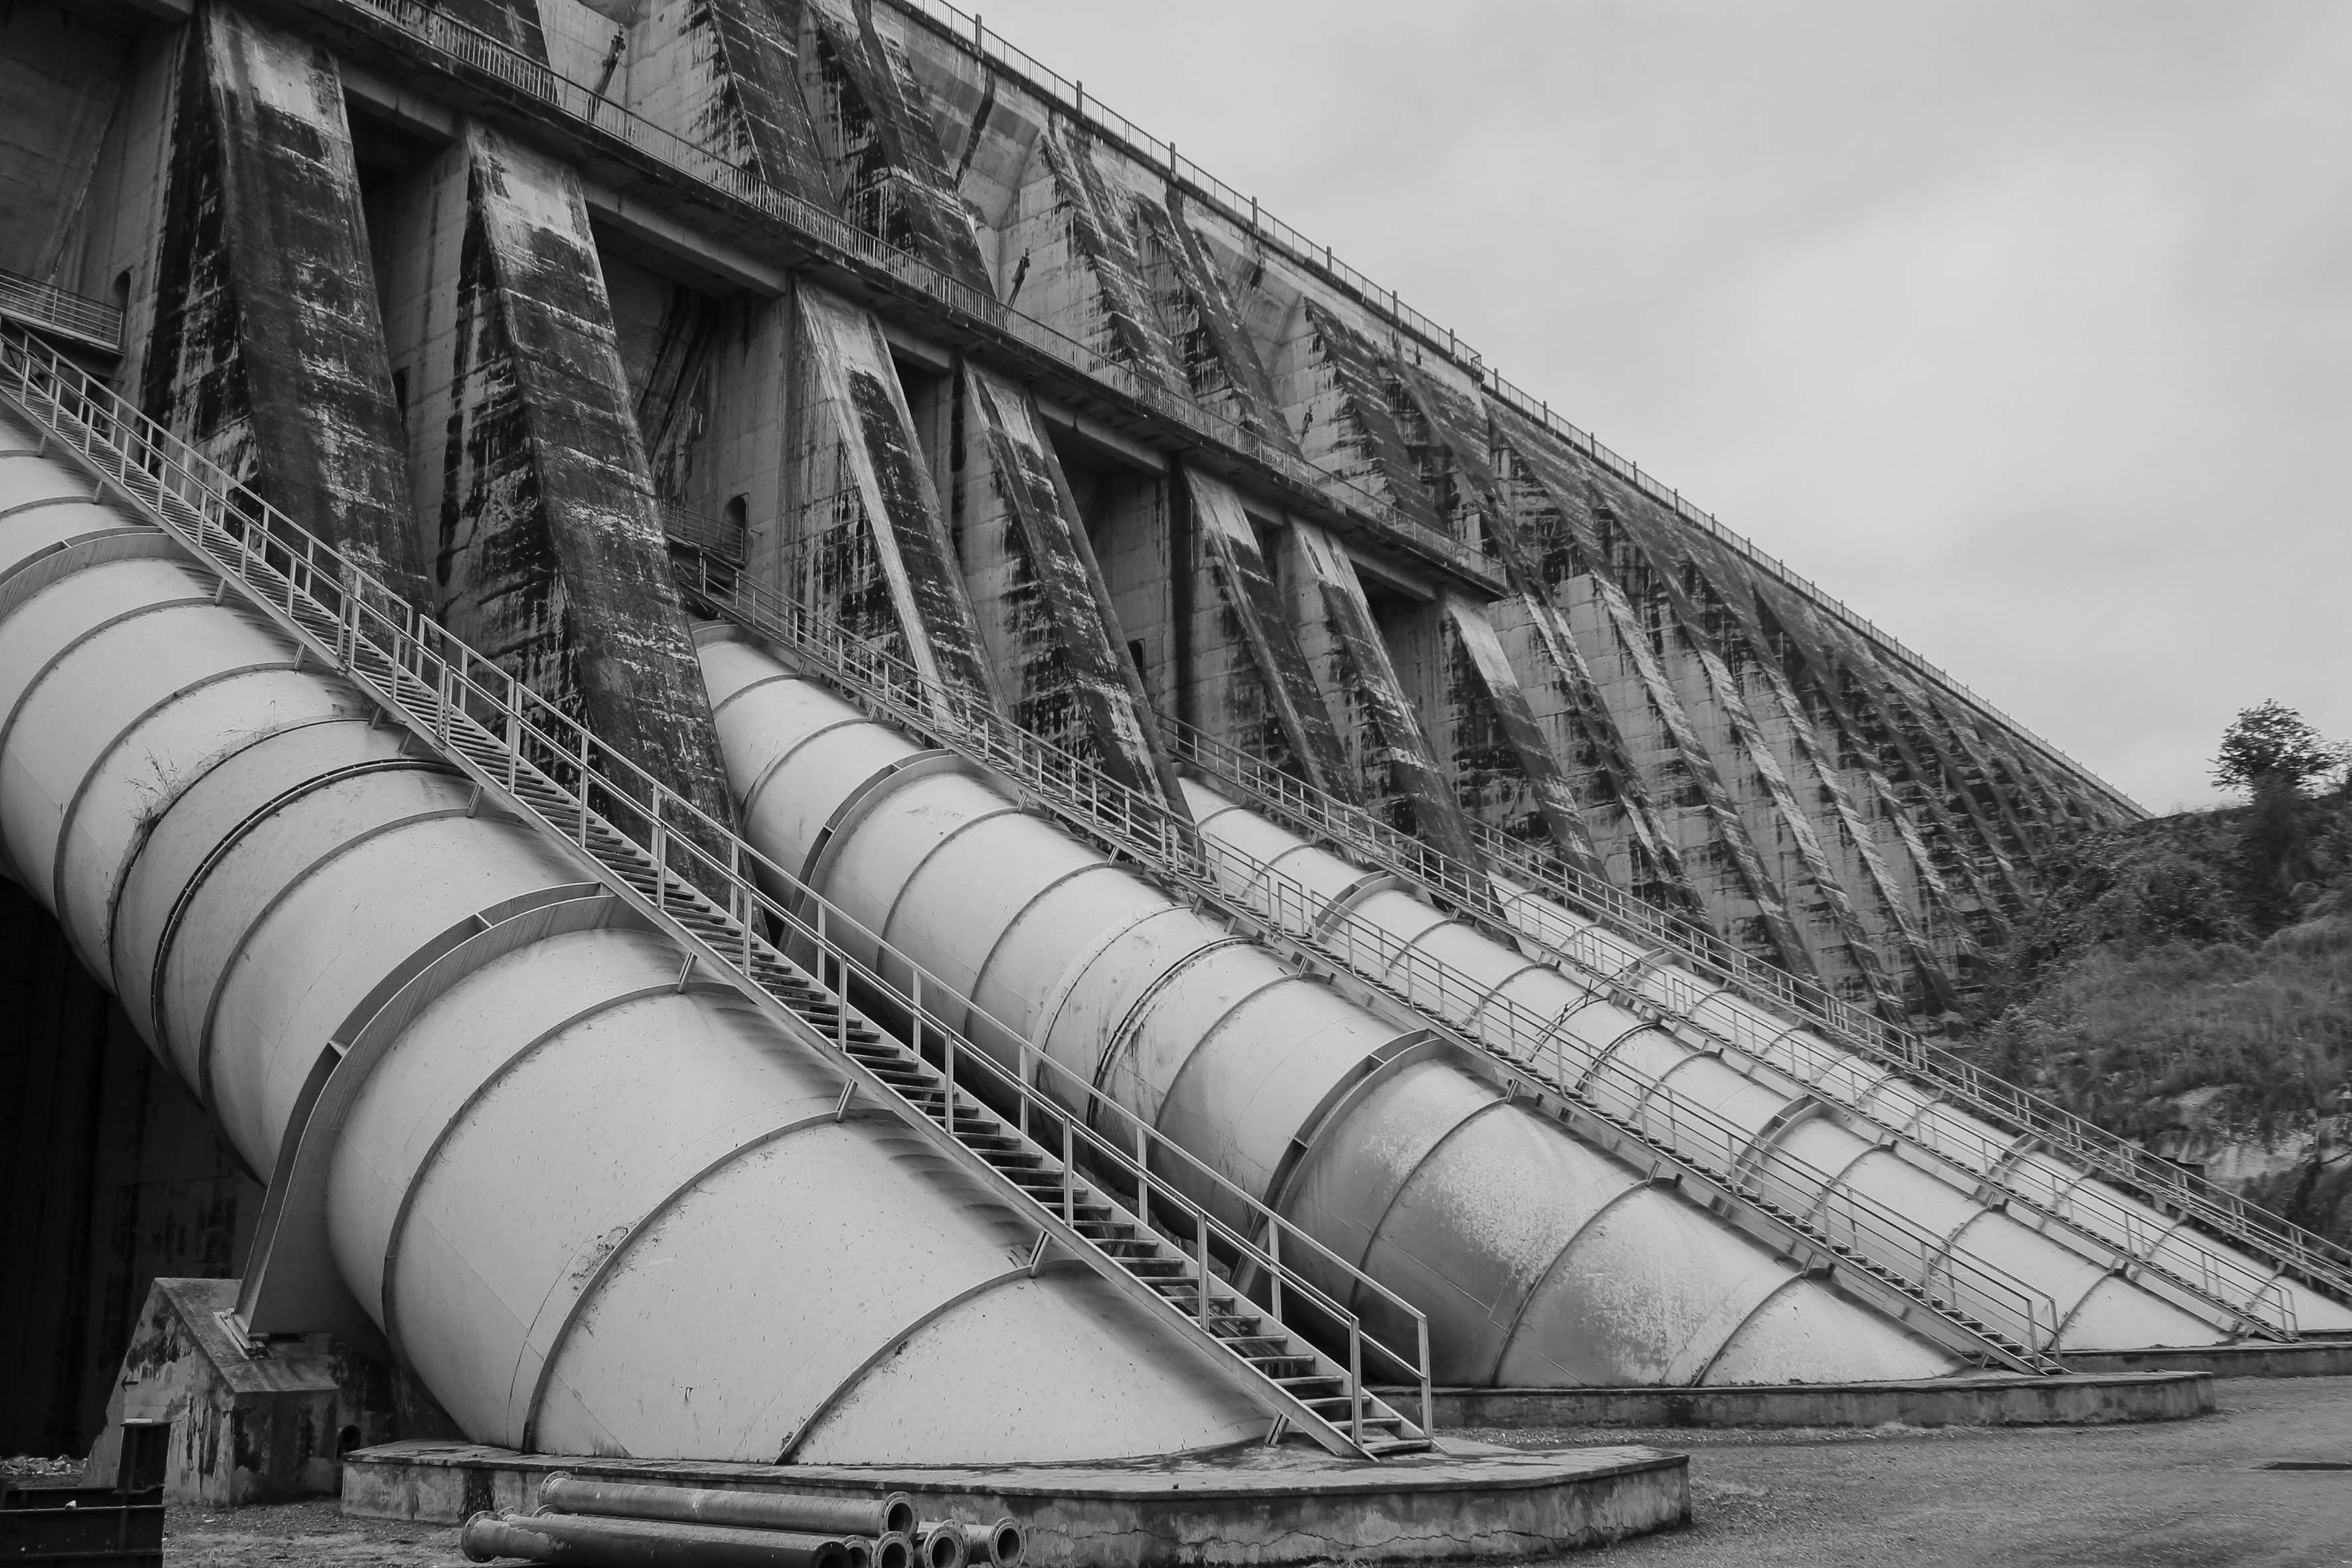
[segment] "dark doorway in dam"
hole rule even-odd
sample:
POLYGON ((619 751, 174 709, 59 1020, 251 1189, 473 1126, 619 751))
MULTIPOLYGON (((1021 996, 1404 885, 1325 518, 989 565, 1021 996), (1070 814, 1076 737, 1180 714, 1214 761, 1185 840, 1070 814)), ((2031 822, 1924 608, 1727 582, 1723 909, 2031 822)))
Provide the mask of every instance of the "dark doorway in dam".
POLYGON ((0 1215, 0 1454, 84 1455, 101 1426, 105 1405, 150 1282, 155 1277, 234 1277, 244 1265, 264 1193, 247 1173, 195 1100, 155 1058, 121 1009, 74 958, 58 924, 16 884, 0 881, 0 1173, 8 1199, 0 1215))

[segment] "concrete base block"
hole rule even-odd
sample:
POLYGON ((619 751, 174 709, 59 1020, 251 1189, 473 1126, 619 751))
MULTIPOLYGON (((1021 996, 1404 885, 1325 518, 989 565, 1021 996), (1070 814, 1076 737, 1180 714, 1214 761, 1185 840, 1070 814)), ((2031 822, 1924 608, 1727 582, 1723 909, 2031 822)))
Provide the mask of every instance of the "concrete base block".
POLYGON ((2262 1343, 2067 1353, 2064 1360, 2080 1373, 2097 1373, 2168 1370, 2203 1372, 2218 1378, 2333 1376, 2352 1374, 2352 1340, 2326 1340, 2288 1343, 2262 1343))
POLYGON ((1684 1388, 1558 1389, 1442 1389, 1434 1392, 1434 1419, 1440 1428, 1846 1426, 1873 1426, 1892 1423, 1916 1426, 2083 1425, 2189 1418, 2213 1410, 2212 1377, 2202 1371, 2170 1371, 2056 1377, 2002 1375, 1933 1381, 1684 1388))
POLYGON ((339 1464, 343 1451, 389 1437, 394 1428, 391 1381, 384 1370, 324 1335, 270 1340, 263 1355, 250 1356, 217 1317, 237 1303, 238 1280, 164 1279, 152 1282, 108 1407, 107 1423, 87 1463, 86 1484, 107 1485, 117 1471, 124 1422, 169 1422, 172 1431, 163 1477, 165 1500, 218 1507, 334 1494, 340 1483, 339 1464))
POLYGON ((1037 1568, 1149 1568, 1186 1565, 1522 1560, 1591 1546, 1688 1522, 1686 1457, 1633 1446, 1532 1454, 1465 1442, 1374 1464, 1343 1462, 1298 1446, 1255 1447, 1176 1459, 1110 1464, 914 1470, 566 1458, 460 1445, 403 1441, 348 1456, 343 1469, 343 1510, 357 1516, 454 1523, 484 1508, 530 1509, 542 1477, 557 1470, 603 1479, 751 1489, 772 1487, 876 1495, 898 1489, 912 1493, 919 1517, 1018 1518, 1029 1532, 1028 1562, 1037 1568))

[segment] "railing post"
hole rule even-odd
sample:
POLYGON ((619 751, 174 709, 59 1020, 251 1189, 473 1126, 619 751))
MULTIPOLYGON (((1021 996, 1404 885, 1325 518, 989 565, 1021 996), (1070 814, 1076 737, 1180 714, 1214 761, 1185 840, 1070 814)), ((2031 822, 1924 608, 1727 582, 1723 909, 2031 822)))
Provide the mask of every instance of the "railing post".
POLYGON ((1361 1325, 1360 1318, 1351 1317, 1349 1327, 1349 1398, 1351 1409, 1351 1437, 1360 1448, 1363 1439, 1363 1392, 1361 1361, 1361 1325))
POLYGON ((1063 1216, 1066 1224, 1075 1224, 1075 1180, 1074 1164, 1075 1148, 1074 1129, 1071 1113, 1066 1109, 1061 1116, 1062 1134, 1062 1163, 1061 1177, 1063 1216))
POLYGON ((1283 1323, 1282 1269, 1279 1253, 1282 1220, 1269 1209, 1267 1231, 1268 1274, 1270 1293, 1270 1314, 1277 1324, 1283 1323))
POLYGON ((1433 1378, 1430 1355, 1428 1323, 1426 1314, 1416 1312, 1418 1349, 1418 1366, 1423 1433, 1425 1436, 1433 1431, 1433 1378))
POLYGON ((1194 1214, 1196 1242, 1196 1260, 1199 1272, 1198 1320, 1204 1331, 1208 1329, 1210 1321, 1210 1279, 1208 1240, 1208 1221, 1205 1209, 1196 1208, 1194 1214))

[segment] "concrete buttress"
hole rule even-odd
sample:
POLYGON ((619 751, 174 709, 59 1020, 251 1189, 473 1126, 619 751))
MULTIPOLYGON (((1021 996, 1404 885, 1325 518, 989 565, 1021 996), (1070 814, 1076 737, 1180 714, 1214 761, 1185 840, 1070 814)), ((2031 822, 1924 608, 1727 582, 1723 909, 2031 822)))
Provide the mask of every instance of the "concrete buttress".
POLYGON ((1030 393, 966 361, 958 382, 961 429, 954 512, 967 585, 1003 688, 1005 710, 1017 722, 1097 763, 1127 785, 1181 806, 1172 763, 1161 742, 1076 506, 1030 393))
POLYGON ((472 121, 462 136, 386 206, 387 323, 394 358, 413 365, 418 523, 434 578, 436 610, 452 629, 571 709, 672 788, 722 817, 726 805, 710 784, 715 748, 672 578, 649 469, 578 178, 561 163, 472 121))
POLYGON ((186 35, 152 342, 144 363, 145 409, 415 603, 431 604, 411 521, 404 434, 385 347, 339 69, 326 50, 225 3, 205 5, 186 35))

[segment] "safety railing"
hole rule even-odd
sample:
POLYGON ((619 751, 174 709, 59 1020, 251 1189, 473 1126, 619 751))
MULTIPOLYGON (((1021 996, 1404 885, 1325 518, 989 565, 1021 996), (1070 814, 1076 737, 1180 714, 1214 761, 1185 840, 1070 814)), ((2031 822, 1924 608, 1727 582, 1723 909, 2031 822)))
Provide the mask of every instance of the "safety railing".
POLYGON ((1493 981, 1467 975, 1401 936, 1332 903, 1329 893, 1309 889, 1273 866, 1210 837, 1204 851, 1222 888, 1297 941, 1311 945, 1359 979, 1375 985, 1450 1035, 1500 1058, 1560 1097, 1576 1100, 1642 1130, 1662 1150, 1717 1187, 1754 1204, 1835 1251, 1875 1263, 1918 1300, 1958 1314, 2043 1372, 2063 1370, 2051 1361, 2060 1321, 2048 1298, 2006 1271, 1807 1163, 1774 1140, 1779 1127, 1741 1128, 1658 1078, 1646 1078, 1570 1035, 1568 1023, 1599 991, 1553 1016, 1536 1013, 1496 989, 1493 981))
POLYGON ((108 352, 119 352, 121 345, 124 312, 117 307, 0 268, 0 318, 12 319, 108 352))
POLYGON ((741 528, 667 498, 656 502, 667 537, 672 542, 685 543, 711 555, 729 565, 739 566, 743 563, 746 542, 741 528))
MULTIPOLYGON (((1337 1451, 1367 1454, 1423 1442, 1431 1420, 1427 1326, 1420 1311, 982 1011, 490 660, 476 652, 300 525, 236 482, 195 449, 17 329, 0 327, 0 394, 211 571, 531 826, 584 856, 608 887, 764 1011, 790 1018, 849 1077, 841 1109, 861 1089, 1041 1223, 1040 1258, 1048 1235, 1081 1264, 1231 1353, 1255 1381, 1262 1404, 1337 1451), (1213 1260, 1271 1283, 1272 1312, 1286 1347, 1292 1317, 1346 1344, 1345 1418, 1309 1407, 1237 1347, 1264 1342, 1217 1292, 1213 1260), (1192 1267, 1192 1311, 1080 1226, 1126 1227, 1192 1267), (1304 1262, 1413 1330, 1411 1350, 1389 1343, 1302 1270, 1304 1262), (1421 1389, 1418 1430, 1366 1389, 1366 1361, 1421 1389), (1140 1214, 1079 1173, 1079 1150, 1135 1191, 1140 1214), (902 1037, 876 1026, 851 996, 878 1000, 907 1021, 902 1037), (1021 1136, 1013 1142, 989 1108, 1013 1106, 1021 1136), (1058 1131, 1061 1161, 1030 1137, 1032 1129, 1058 1131), (992 1051, 966 1032, 975 1023, 997 1043, 992 1051), (1021 1184, 1043 1172, 1059 1193, 1021 1184), (1169 1239, 1171 1215, 1192 1247, 1169 1239)), ((1307 1351, 1260 1359, 1311 1363, 1329 1379, 1343 1373, 1307 1340, 1307 1351)))
MULTIPOLYGON (((1802 1081, 1891 1139, 1901 1141, 1962 1189, 1990 1180, 2087 1256, 2112 1257, 2116 1252, 2255 1331, 2294 1334, 2297 1312, 2282 1282, 2199 1247, 2192 1258, 2157 1261, 2160 1237, 2147 1237, 2126 1205, 2095 1188, 2076 1188, 2069 1204, 2044 1204, 2002 1178, 2015 1140, 1952 1152, 1957 1131, 1942 1122, 1934 1136, 1880 1116, 1871 1099, 1879 1083, 1845 1069, 1853 1059, 1805 1030, 1759 1024, 1751 1013, 1717 1006, 1722 988, 1683 964, 1643 964, 1638 986, 1627 977, 1627 952, 1597 926, 1529 921, 1538 905, 1511 900, 1520 923, 1507 923, 1457 869, 1415 861, 1408 869, 1416 880, 1434 869, 1450 903, 1594 991, 1660 1011, 1706 1047, 1727 1047, 1802 1081)), ((877 718, 959 751, 1102 847, 1181 883, 1186 894, 1215 898, 1222 892, 1191 824, 1158 802, 1003 718, 986 700, 929 683, 914 667, 725 568, 681 561, 680 582, 690 599, 740 623, 823 677, 877 718)), ((1344 826, 1368 815, 1325 798, 1318 837, 1345 845, 1344 826)), ((1180 737, 1191 732, 1195 750, 1179 752, 1197 763, 1205 738, 1171 725, 1180 737)), ((1401 844, 1420 851, 1423 845, 1387 829, 1401 844)))
MULTIPOLYGON (((698 559, 676 563, 688 600, 734 621, 879 720, 964 754, 1072 828, 1190 898, 1220 909, 1246 929, 1266 926, 1317 968, 1372 986, 1467 1049, 1494 1055, 1570 1099, 1583 1094, 1582 1077, 1624 1070, 1604 1062, 1567 1079, 1566 1017, 1541 1018, 1464 974, 1268 865, 1216 840, 1203 840, 1180 814, 1003 718, 982 698, 940 687, 908 663, 853 637, 801 606, 698 559)), ((1760 1185, 1764 1171, 1785 1182, 1801 1165, 1778 1151, 1745 1180, 1709 1163, 1727 1151, 1706 1143, 1688 1148, 1676 1138, 1717 1121, 1667 1086, 1645 1087, 1645 1103, 1664 1116, 1662 1149, 1729 1195, 1763 1207, 1772 1219, 1833 1252, 1878 1267, 1884 1282, 1947 1314, 1971 1334, 1990 1338, 2021 1365, 2047 1353, 2057 1322, 2031 1287, 1808 1167, 1815 1189, 1800 1202, 1760 1185)), ((1595 995, 1605 994, 1609 976, 1594 968, 1583 976, 1595 995)))
POLYGON ((668 170, 784 226, 835 260, 881 274, 948 310, 959 324, 1017 342, 1100 386, 1265 469, 1417 552, 1482 581, 1496 582, 1496 566, 1484 553, 1439 530, 1402 515, 1356 482, 1313 464, 1173 390, 1124 361, 1108 356, 955 277, 915 253, 892 247, 836 214, 772 185, 754 170, 733 163, 704 145, 652 122, 421 0, 306 0, 313 8, 361 13, 396 26, 407 39, 446 60, 483 75, 661 163, 668 170))
POLYGON ((1055 110, 1069 116, 1145 167, 1159 171, 1192 201, 1213 209, 1258 245, 1330 285, 1415 342, 1422 352, 1454 364, 1492 396, 1727 547, 1749 566, 1808 599, 1851 632, 2024 742, 2080 784, 2137 814, 2141 809, 2082 765, 1849 606, 1684 498, 1671 488, 1493 370, 1453 329, 1441 326, 1337 257, 1331 247, 1310 239, 1156 137, 986 27, 981 18, 942 0, 887 0, 1055 110))
MULTIPOLYGON (((1671 952, 1676 963, 1762 1007, 1781 1010, 1835 1042, 1934 1089, 1947 1099, 2126 1187, 2144 1193, 2215 1237, 2247 1247, 2300 1280, 2341 1300, 2352 1300, 2352 1250, 2277 1215, 1903 1028, 1740 952, 1721 939, 1568 867, 1542 859, 1530 847, 1485 824, 1473 823, 1474 839, 1498 876, 1468 867, 1353 805, 1326 794, 1263 761, 1177 721, 1162 719, 1163 732, 1178 759, 1239 792, 1251 804, 1299 831, 1334 845, 1342 855, 1415 882, 1447 906, 1516 940, 1544 940, 1527 920, 1525 893, 1555 902, 1620 935, 1671 952)), ((2291 1307, 2271 1314, 2284 1329, 2293 1322, 2291 1307)))

